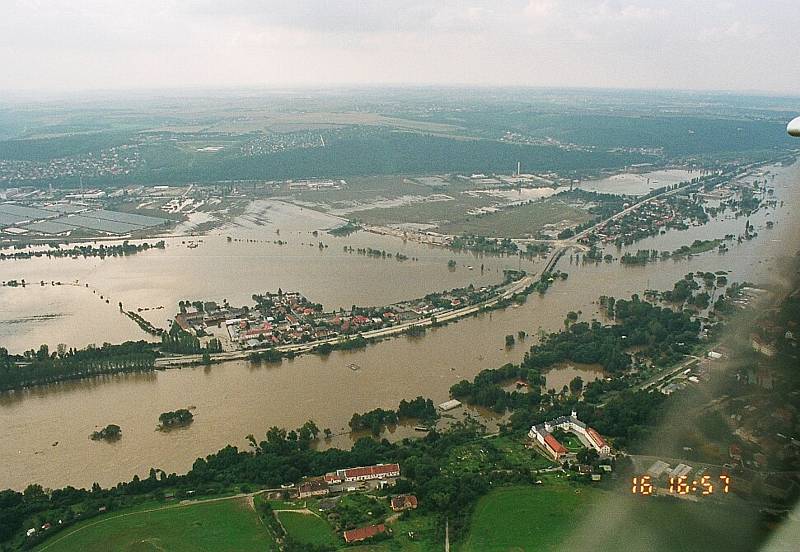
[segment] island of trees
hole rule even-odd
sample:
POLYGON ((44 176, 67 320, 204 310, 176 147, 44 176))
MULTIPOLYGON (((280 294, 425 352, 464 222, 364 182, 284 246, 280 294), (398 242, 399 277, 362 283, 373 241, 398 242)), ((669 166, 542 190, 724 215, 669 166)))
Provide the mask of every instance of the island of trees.
POLYGON ((352 221, 348 221, 347 223, 341 226, 328 230, 328 234, 339 237, 347 236, 361 229, 360 225, 352 221))
POLYGON ((193 422, 194 417, 191 411, 187 409, 179 409, 175 411, 163 412, 159 417, 159 429, 164 430, 179 427, 187 426, 193 422))
POLYGON ((93 440, 98 440, 113 441, 118 440, 121 436, 122 432, 120 426, 114 424, 110 424, 98 431, 93 431, 89 438, 93 440))
MULTIPOLYGON (((660 260, 673 259, 679 259, 709 251, 715 248, 721 253, 727 252, 727 247, 721 239, 716 239, 712 240, 696 240, 690 245, 685 245, 671 252, 667 251, 647 250, 638 250, 635 254, 628 252, 624 253, 620 259, 620 263, 632 265, 641 265, 660 260)), ((728 239, 733 239, 733 235, 725 238, 728 239)))
POLYGON ((161 349, 166 352, 184 354, 213 353, 222 352, 222 346, 220 340, 216 338, 210 339, 206 345, 202 346, 198 337, 180 328, 177 323, 173 323, 169 331, 165 333, 161 334, 161 349))
POLYGON ((610 376, 622 375, 632 367, 633 359, 630 349, 637 348, 637 360, 663 367, 678 362, 699 340, 700 322, 694 319, 690 313, 656 305, 633 295, 630 300, 617 300, 612 297, 601 297, 599 301, 615 324, 603 324, 599 321, 577 322, 577 314, 566 319, 571 323, 565 330, 544 336, 526 352, 521 364, 507 364, 499 368, 480 372, 471 383, 465 379, 450 388, 450 396, 468 403, 491 408, 499 413, 539 404, 542 399, 539 388, 544 382, 543 372, 566 361, 587 364, 599 364, 610 376), (503 384, 514 379, 526 380, 530 388, 527 393, 509 392, 503 388, 503 384))

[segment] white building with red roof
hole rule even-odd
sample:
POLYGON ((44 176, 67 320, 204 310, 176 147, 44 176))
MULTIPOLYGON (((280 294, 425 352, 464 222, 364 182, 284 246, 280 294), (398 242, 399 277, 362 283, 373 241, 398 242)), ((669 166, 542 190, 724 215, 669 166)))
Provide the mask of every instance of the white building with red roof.
POLYGON ((575 434, 584 446, 592 448, 602 455, 610 455, 610 447, 598 432, 578 419, 576 412, 572 411, 571 416, 562 416, 531 427, 529 437, 535 440, 553 460, 557 461, 569 451, 551 434, 556 429, 575 434))
POLYGON ((610 453, 610 447, 599 433, 591 427, 586 427, 586 436, 589 441, 593 446, 593 447, 598 453, 606 455, 610 453))
POLYGON ((557 462, 562 456, 568 452, 566 448, 550 433, 544 434, 542 445, 543 444, 545 449, 557 462))
POLYGON ((395 463, 391 464, 379 464, 371 466, 347 468, 338 470, 325 474, 324 480, 330 484, 345 482, 355 482, 396 477, 400 477, 400 468, 398 464, 395 463))

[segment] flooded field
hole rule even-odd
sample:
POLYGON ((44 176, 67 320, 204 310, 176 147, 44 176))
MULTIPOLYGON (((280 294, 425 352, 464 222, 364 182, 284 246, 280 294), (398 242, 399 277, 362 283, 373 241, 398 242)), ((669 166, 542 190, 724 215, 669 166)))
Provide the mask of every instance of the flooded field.
POLYGON ((574 363, 568 363, 564 365, 557 366, 550 370, 545 375, 546 382, 544 387, 547 391, 551 389, 560 393, 564 386, 569 386, 569 383, 576 377, 581 377, 584 385, 594 380, 603 378, 605 374, 601 366, 597 365, 590 365, 574 363))
POLYGON ((582 189, 603 193, 631 195, 643 195, 654 189, 679 183, 700 176, 700 171, 694 171, 673 169, 639 173, 624 173, 611 176, 603 179, 582 181, 577 186, 582 189))
MULTIPOLYGON (((769 283, 776 260, 790 248, 789 211, 800 207, 800 167, 783 168, 774 182, 775 196, 785 204, 750 216, 760 236, 738 245, 734 240, 725 256, 713 251, 684 260, 629 267, 618 263, 576 264, 566 255, 557 266, 570 277, 555 284, 544 297, 533 295, 520 307, 479 315, 427 332, 426 336, 389 339, 356 352, 335 352, 326 357, 307 355, 276 365, 237 362, 143 374, 114 376, 60 384, 0 395, 0 487, 22 488, 33 481, 49 487, 113 484, 156 467, 169 471, 187 471, 196 457, 206 455, 229 443, 245 448, 248 433, 261 437, 270 426, 296 427, 311 418, 321 427, 345 434, 350 415, 377 407, 396 408, 399 400, 424 395, 438 403, 447 399, 449 386, 484 369, 520 360, 534 338, 506 349, 503 337, 523 330, 534 337, 540 329, 552 331, 562 328, 566 311, 580 311, 584 321, 599 316, 596 301, 599 295, 627 296, 648 289, 667 289, 689 271, 730 271, 729 280, 769 283), (195 405, 196 421, 187 429, 166 433, 154 431, 160 412, 195 405), (122 426, 123 438, 114 444, 89 441, 89 432, 110 422, 122 426), (776 222, 772 230, 762 228, 766 219, 776 222)), ((130 307, 166 307, 141 313, 162 325, 179 299, 227 299, 233 304, 250 302, 250 294, 279 287, 298 290, 329 307, 386 303, 462 285, 496 282, 503 268, 517 268, 517 258, 486 257, 481 259, 364 232, 341 238, 310 232, 337 225, 329 216, 281 204, 258 204, 239 221, 240 225, 194 240, 198 247, 189 247, 190 238, 171 238, 165 250, 106 260, 38 259, 0 262, 0 279, 80 281, 79 286, 0 288, 0 343, 15 352, 44 342, 80 344, 144 337, 117 309, 118 300, 130 307), (400 251, 419 261, 378 260, 342 252, 343 245, 400 251), (460 265, 451 273, 445 264, 453 257, 460 265), (462 266, 486 264, 484 273, 462 266), (92 290, 112 298, 106 305, 92 290), (273 243, 277 238, 289 242, 284 247, 273 243)), ((743 230, 744 220, 723 216, 700 228, 669 232, 628 247, 670 250, 698 239, 708 239, 743 230)), ((578 374, 587 382, 598 376, 596 367, 575 366, 547 373, 547 387, 558 389, 578 374)), ((346 446, 351 438, 346 434, 334 438, 329 445, 346 446)), ((399 426, 391 437, 405 436, 414 430, 399 426)), ((536 263, 522 263, 523 269, 536 271, 536 263)))
POLYGON ((558 190, 551 188, 521 188, 517 189, 494 189, 480 190, 470 193, 501 199, 510 202, 509 204, 512 205, 548 197, 554 195, 558 190))
POLYGON ((257 202, 232 225, 209 236, 168 238, 165 250, 152 250, 127 257, 75 259, 65 258, 56 259, 38 258, 0 262, 0 281, 25 279, 30 285, 16 288, 0 287, 0 344, 15 353, 47 343, 52 349, 60 343, 81 347, 88 344, 150 338, 118 310, 120 301, 126 310, 144 309, 139 313, 156 326, 167 327, 167 319, 176 314, 179 300, 227 300, 233 305, 251 304, 253 294, 279 289, 298 291, 328 309, 383 305, 457 287, 499 283, 505 268, 533 270, 533 263, 513 257, 477 256, 361 232, 345 237, 333 237, 324 230, 342 225, 341 219, 279 202, 257 202), (400 252, 410 260, 380 259, 343 251, 343 247, 383 249, 390 255, 400 252), (448 268, 449 259, 457 260, 455 271, 448 268), (54 280, 71 285, 49 286, 54 280))

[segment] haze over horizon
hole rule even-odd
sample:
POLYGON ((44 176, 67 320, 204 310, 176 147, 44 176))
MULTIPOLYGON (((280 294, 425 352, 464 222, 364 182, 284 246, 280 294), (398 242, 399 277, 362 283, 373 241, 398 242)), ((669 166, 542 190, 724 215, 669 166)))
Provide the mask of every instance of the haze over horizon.
POLYGON ((0 90, 21 91, 127 90, 132 89, 263 87, 267 88, 384 85, 437 85, 628 88, 764 92, 793 95, 800 93, 800 69, 792 43, 800 16, 800 3, 782 0, 754 7, 743 0, 696 2, 681 0, 667 3, 650 0, 509 0, 460 2, 411 0, 391 7, 382 2, 349 0, 330 4, 304 0, 292 2, 231 0, 222 4, 208 0, 136 0, 124 4, 102 0, 36 2, 13 0, 0 6, 0 61, 6 69, 0 77, 0 90))

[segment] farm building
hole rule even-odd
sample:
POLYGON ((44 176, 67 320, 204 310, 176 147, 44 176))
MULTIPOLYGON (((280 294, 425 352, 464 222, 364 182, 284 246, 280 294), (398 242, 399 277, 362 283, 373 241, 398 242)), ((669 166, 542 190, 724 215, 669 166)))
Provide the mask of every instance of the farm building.
POLYGON ((309 480, 299 485, 299 499, 315 496, 323 496, 329 494, 329 488, 327 482, 322 479, 315 479, 313 480, 309 480))
POLYGON ((350 468, 338 470, 325 474, 324 479, 328 484, 363 481, 396 477, 400 476, 400 468, 398 464, 380 464, 372 466, 350 468))
POLYGON ((399 495, 391 498, 391 507, 393 511, 397 512, 409 509, 416 509, 418 505, 418 501, 415 495, 399 495))
POLYGON ((375 536, 386 531, 386 528, 384 524, 378 524, 346 531, 342 534, 345 540, 349 545, 349 543, 362 541, 375 536))

